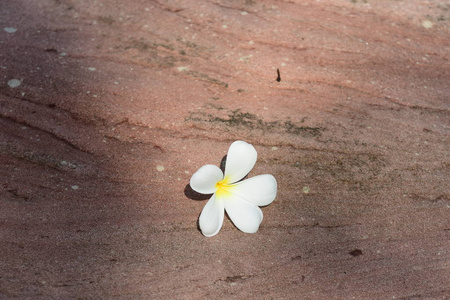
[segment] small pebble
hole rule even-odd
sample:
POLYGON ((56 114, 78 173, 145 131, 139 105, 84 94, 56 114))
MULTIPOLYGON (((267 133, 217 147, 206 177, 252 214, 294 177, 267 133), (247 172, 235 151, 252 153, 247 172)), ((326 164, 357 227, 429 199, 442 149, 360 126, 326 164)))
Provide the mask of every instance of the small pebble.
POLYGON ((5 27, 4 30, 5 32, 10 33, 14 33, 18 30, 16 28, 10 27, 5 27))
POLYGON ((159 165, 156 167, 157 171, 161 172, 165 170, 164 166, 160 165, 159 165))
POLYGON ((424 28, 429 29, 433 27, 433 23, 432 22, 428 20, 424 20, 421 24, 424 28))
POLYGON ((17 79, 12 79, 8 81, 8 83, 9 87, 14 88, 18 87, 19 85, 20 87, 21 81, 17 79))
POLYGON ((70 187, 74 190, 80 189, 79 188, 79 186, 75 185, 74 185, 70 187))

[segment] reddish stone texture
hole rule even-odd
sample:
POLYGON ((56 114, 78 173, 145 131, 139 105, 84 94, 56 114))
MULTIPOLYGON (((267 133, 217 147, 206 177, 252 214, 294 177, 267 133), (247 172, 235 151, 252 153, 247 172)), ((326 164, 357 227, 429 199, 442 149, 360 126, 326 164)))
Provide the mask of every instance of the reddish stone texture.
POLYGON ((389 0, 246 1, 48 0, 35 1, 2 0, 0 6, 0 299, 448 299, 450 282, 449 97, 450 93, 449 32, 449 1, 389 0), (219 164, 233 140, 246 140, 258 150, 259 160, 250 175, 269 173, 277 178, 279 190, 276 201, 263 209, 264 220, 257 234, 243 234, 227 219, 217 237, 204 238, 197 228, 197 220, 206 199, 192 194, 187 186, 192 173, 203 164, 219 164), (276 81, 279 68, 282 81, 276 81))

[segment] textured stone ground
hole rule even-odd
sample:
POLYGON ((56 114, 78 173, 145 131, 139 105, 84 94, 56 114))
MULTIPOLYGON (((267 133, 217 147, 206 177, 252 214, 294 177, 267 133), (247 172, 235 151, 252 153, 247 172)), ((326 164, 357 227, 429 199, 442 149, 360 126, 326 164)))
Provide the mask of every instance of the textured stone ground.
POLYGON ((0 299, 448 299, 450 292, 450 121, 449 2, 409 0, 221 1, 1 0, 0 13, 0 299), (244 140, 255 145, 260 158, 250 175, 269 173, 277 177, 279 190, 276 201, 263 209, 264 220, 257 234, 242 234, 227 218, 218 236, 204 238, 197 228, 197 219, 206 201, 188 189, 189 178, 202 164, 219 164, 233 140, 244 140), (281 82, 276 81, 278 67, 281 73, 281 82))

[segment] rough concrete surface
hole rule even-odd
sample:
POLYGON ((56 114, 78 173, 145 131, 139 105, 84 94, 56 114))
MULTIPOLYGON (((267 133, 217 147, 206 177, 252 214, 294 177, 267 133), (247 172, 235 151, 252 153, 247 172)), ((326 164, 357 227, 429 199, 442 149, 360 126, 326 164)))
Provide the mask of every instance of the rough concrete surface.
POLYGON ((0 13, 0 299, 450 299, 450 2, 446 0, 341 0, 243 1, 59 0, 1 0, 0 13), (258 152, 258 161, 250 176, 267 173, 274 175, 278 182, 278 199, 263 209, 264 219, 257 234, 242 234, 227 218, 219 234, 209 239, 201 235, 196 221, 207 199, 191 192, 188 185, 191 175, 203 164, 219 165, 231 142, 242 139, 253 144, 258 152), (282 81, 276 80, 279 68, 282 81))

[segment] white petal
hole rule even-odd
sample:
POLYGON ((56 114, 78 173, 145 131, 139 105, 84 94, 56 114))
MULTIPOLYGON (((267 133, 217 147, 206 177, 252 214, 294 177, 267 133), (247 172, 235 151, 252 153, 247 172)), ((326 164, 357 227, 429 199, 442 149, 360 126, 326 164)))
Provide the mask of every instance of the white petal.
POLYGON ((231 183, 237 182, 243 178, 251 171, 255 164, 257 159, 257 153, 255 148, 250 144, 243 141, 237 141, 233 142, 228 151, 225 168, 225 177, 228 177, 228 182, 231 183))
POLYGON ((237 227, 242 231, 246 233, 255 233, 259 228, 260 223, 262 222, 263 216, 261 209, 257 206, 243 199, 236 196, 232 196, 230 197, 226 197, 223 202, 227 213, 230 218, 236 227, 237 227))
POLYGON ((204 236, 210 237, 216 235, 222 227, 224 216, 224 208, 223 201, 216 198, 216 195, 213 195, 211 199, 207 203, 203 209, 200 215, 199 220, 199 225, 202 232, 204 236))
POLYGON ((221 170, 217 166, 213 165, 205 165, 196 171, 192 176, 190 181, 190 185, 193 190, 199 193, 206 194, 211 194, 215 192, 217 188, 216 187, 217 182, 223 179, 223 174, 221 170))
POLYGON ((264 206, 269 204, 275 199, 277 192, 277 184, 276 180, 273 175, 268 174, 264 174, 253 177, 237 183, 230 188, 229 191, 234 194, 256 205, 260 206, 264 206))

